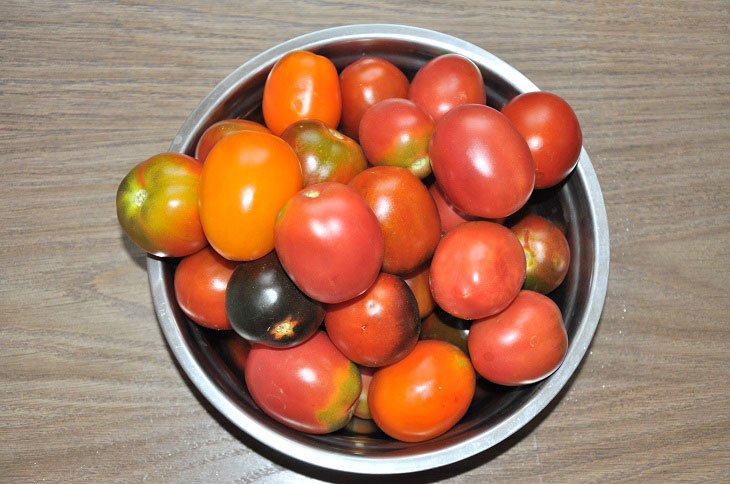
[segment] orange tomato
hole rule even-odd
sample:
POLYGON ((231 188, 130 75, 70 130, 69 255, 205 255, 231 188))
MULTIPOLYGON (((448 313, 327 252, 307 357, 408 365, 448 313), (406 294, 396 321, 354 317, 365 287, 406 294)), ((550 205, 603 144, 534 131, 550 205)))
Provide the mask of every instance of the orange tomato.
POLYGON ((369 410, 376 424, 388 435, 399 440, 410 442, 420 442, 443 434, 456 424, 465 414, 473 398, 476 384, 476 376, 470 360, 462 351, 452 344, 436 340, 419 341, 411 353, 398 362, 380 369, 374 375, 368 391, 369 410))
POLYGON ((295 51, 284 56, 275 65, 269 74, 265 86, 263 98, 263 113, 267 127, 278 136, 290 125, 299 120, 309 118, 318 119, 334 130, 338 126, 341 114, 341 92, 338 74, 334 65, 328 58, 305 51, 295 51))
POLYGON ((210 244, 218 253, 231 260, 252 260, 261 257, 272 250, 274 243, 274 223, 278 212, 285 202, 302 188, 302 174, 297 156, 288 144, 278 137, 265 133, 253 131, 242 131, 227 136, 217 143, 208 156, 202 170, 200 185, 200 217, 204 232, 210 244))

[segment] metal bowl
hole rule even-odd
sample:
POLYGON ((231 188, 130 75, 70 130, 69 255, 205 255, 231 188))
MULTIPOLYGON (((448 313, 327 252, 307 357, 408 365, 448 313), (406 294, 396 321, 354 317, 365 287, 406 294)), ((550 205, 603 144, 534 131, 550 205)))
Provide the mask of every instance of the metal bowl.
MULTIPOLYGON (((569 274, 560 288, 550 295, 561 307, 569 338, 569 348, 562 366, 548 378, 539 383, 520 387, 501 387, 479 380, 474 400, 466 416, 446 434, 424 443, 406 443, 393 440, 382 434, 361 435, 343 430, 328 435, 309 435, 292 430, 272 420, 256 407, 240 378, 240 372, 226 355, 224 338, 217 332, 199 327, 185 317, 175 301, 173 285, 175 262, 148 257, 148 272, 154 305, 161 328, 178 362, 193 383, 210 403, 235 425, 267 446, 308 463, 331 469, 367 474, 387 474, 420 471, 459 461, 491 447, 514 433, 537 415, 555 397, 577 368, 590 343, 598 323, 606 294, 609 264, 609 239, 606 213, 599 184, 587 153, 582 149, 578 166, 565 182, 552 189, 535 192, 526 210, 545 214, 565 225, 572 252, 572 262, 569 274)), ((430 58, 446 53, 457 53, 472 59, 481 70, 485 81, 489 106, 499 108, 509 99, 522 92, 538 90, 537 86, 511 66, 479 47, 448 35, 414 27, 372 24, 331 28, 300 36, 271 48, 242 65, 216 86, 186 120, 170 147, 170 151, 192 154, 199 137, 208 126, 221 119, 237 117, 261 120, 261 99, 267 74, 281 56, 293 50, 309 50, 329 57, 339 69, 365 55, 381 56, 399 66, 409 77, 430 58)))

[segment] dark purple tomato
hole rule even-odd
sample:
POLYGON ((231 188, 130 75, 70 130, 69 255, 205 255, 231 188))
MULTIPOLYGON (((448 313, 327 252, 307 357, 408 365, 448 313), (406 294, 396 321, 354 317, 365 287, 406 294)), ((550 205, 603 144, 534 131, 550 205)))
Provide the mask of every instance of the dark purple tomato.
POLYGON ((487 218, 499 218, 508 216, 520 209, 529 198, 533 190, 535 174, 530 150, 522 136, 500 112, 486 106, 473 104, 459 106, 448 113, 438 122, 434 130, 429 151, 435 177, 447 198, 457 209, 469 215, 487 218))
POLYGON ((571 258, 569 244, 560 229, 548 220, 537 215, 529 214, 511 228, 522 245, 525 253, 526 261, 526 275, 524 288, 544 294, 548 294, 557 288, 564 280, 568 270, 571 258))
POLYGON ((412 81, 409 91, 408 98, 423 108, 426 113, 436 122, 449 111, 457 106, 465 104, 486 104, 486 97, 484 83, 481 73, 478 68, 471 60, 457 54, 445 54, 431 60, 419 69, 412 81))
POLYGON ((225 296, 226 311, 232 327, 240 336, 251 342, 257 342, 268 346, 283 347, 296 345, 307 339, 319 328, 325 313, 322 305, 303 294, 290 279, 279 262, 276 253, 272 251, 262 258, 239 264, 231 276, 225 296))
POLYGON ((306 186, 326 181, 347 183, 357 174, 367 168, 367 162, 361 148, 355 141, 328 127, 324 122, 314 119, 305 119, 296 122, 291 125, 282 133, 281 138, 291 146, 297 155, 302 169, 303 185, 306 186))

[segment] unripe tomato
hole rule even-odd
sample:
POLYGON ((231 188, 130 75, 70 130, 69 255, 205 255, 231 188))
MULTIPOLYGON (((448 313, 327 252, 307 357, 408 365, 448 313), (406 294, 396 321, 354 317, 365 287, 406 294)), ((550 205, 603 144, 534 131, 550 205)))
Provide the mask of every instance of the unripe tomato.
POLYGON ((328 58, 305 51, 296 51, 285 55, 277 62, 269 74, 264 89, 262 109, 267 127, 278 136, 290 125, 296 121, 307 118, 319 119, 331 128, 337 129, 341 114, 341 94, 338 74, 334 65, 328 58))
POLYGON ((289 145, 279 138, 270 134, 252 131, 244 131, 228 135, 219 142, 208 155, 202 171, 200 186, 200 216, 204 231, 212 247, 223 256, 232 260, 251 260, 261 257, 273 249, 274 243, 274 223, 278 212, 285 202, 302 187, 301 169, 296 155, 289 145))
POLYGON ((221 139, 229 134, 240 131, 256 131, 270 133, 268 129, 262 125, 253 121, 240 119, 226 119, 213 124, 208 128, 201 136, 196 147, 195 158, 202 162, 206 160, 207 156, 212 149, 221 139))
POLYGON ((177 153, 163 153, 154 156, 135 166, 125 177, 119 185, 116 196, 116 206, 119 223, 132 241, 144 250, 154 255, 162 257, 182 257, 196 252, 207 245, 199 214, 198 198, 202 164, 189 156, 177 153))
POLYGON ((560 229, 547 219, 533 214, 526 216, 511 228, 524 248, 526 260, 526 275, 524 288, 544 294, 548 294, 557 288, 564 280, 570 266, 570 249, 567 240, 560 229))

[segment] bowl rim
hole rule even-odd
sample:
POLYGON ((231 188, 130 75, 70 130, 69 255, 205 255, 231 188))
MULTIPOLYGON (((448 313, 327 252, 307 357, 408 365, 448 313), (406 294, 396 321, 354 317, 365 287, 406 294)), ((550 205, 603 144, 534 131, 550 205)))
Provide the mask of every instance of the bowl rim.
MULTIPOLYGON (((219 387, 206 374, 177 323, 170 302, 165 296, 164 261, 153 257, 147 257, 148 277, 155 311, 164 336, 180 366, 195 386, 216 409, 239 428, 257 440, 281 453, 323 468, 361 474, 396 474, 426 470, 457 462, 490 448, 515 433, 541 412, 566 384, 584 357, 598 325, 606 296, 609 271, 609 233, 606 209, 597 177, 586 151, 583 147, 573 176, 579 176, 587 191, 587 207, 593 220, 594 260, 591 285, 584 314, 569 345, 565 359, 557 371, 547 378, 538 390, 509 416, 499 423, 473 436, 440 449, 410 455, 373 457, 340 453, 311 446, 291 439, 262 424, 245 412, 219 387)), ((538 87, 513 67, 480 47, 450 35, 428 29, 396 24, 361 24, 327 28, 296 37, 265 50, 240 66, 219 83, 188 116, 169 147, 170 152, 185 152, 194 133, 198 132, 214 111, 220 99, 226 98, 236 90, 242 80, 257 73, 288 52, 295 50, 309 50, 336 41, 384 38, 428 43, 432 46, 463 55, 500 73, 520 92, 537 91, 538 87)))

